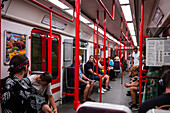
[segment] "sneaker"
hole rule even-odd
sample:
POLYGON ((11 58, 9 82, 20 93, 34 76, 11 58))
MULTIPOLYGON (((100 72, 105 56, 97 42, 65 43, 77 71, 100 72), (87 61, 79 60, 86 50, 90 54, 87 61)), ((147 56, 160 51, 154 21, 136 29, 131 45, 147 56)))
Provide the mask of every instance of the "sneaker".
POLYGON ((136 104, 132 104, 130 107, 131 110, 134 111, 138 110, 138 106, 136 104))
POLYGON ((131 96, 131 93, 127 93, 126 96, 131 96))
POLYGON ((106 89, 102 87, 102 91, 106 92, 107 90, 106 89))
POLYGON ((111 85, 110 87, 109 85, 108 88, 112 89, 111 85))
MULTIPOLYGON (((98 93, 100 93, 100 89, 98 87, 98 93)), ((102 89, 101 93, 104 94, 104 91, 102 89)))
POLYGON ((107 91, 111 91, 111 88, 106 88, 107 91))
POLYGON ((133 101, 132 101, 128 103, 130 106, 133 104, 133 101))
POLYGON ((96 101, 90 98, 87 98, 87 101, 96 102, 96 101))

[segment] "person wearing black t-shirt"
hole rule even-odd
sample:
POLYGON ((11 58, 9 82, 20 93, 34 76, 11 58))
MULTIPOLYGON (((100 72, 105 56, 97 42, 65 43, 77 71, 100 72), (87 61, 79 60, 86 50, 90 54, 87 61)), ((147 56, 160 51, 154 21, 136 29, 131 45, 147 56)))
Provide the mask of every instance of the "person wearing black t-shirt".
POLYGON ((161 80, 162 80, 161 84, 163 83, 162 87, 163 85, 162 89, 164 89, 165 93, 162 95, 152 99, 148 100, 143 103, 142 104, 139 110, 139 113, 145 113, 149 110, 154 108, 158 108, 159 106, 159 108, 164 106, 165 105, 169 106, 169 107, 165 107, 160 109, 168 109, 170 107, 170 70, 167 70, 163 75, 161 80))
MULTIPOLYGON (((89 78, 92 79, 93 77, 93 72, 94 70, 94 79, 96 80, 100 80, 100 78, 98 77, 96 72, 95 71, 96 69, 93 70, 93 56, 91 54, 87 63, 86 63, 84 67, 85 71, 85 75, 89 78)), ((109 91, 110 90, 109 85, 109 77, 110 76, 106 75, 102 78, 105 79, 106 79, 106 84, 105 82, 106 90, 107 91, 108 90, 109 91)), ((101 73, 99 72, 98 73, 101 77, 101 73)), ((97 70, 100 71, 100 69, 97 70)))

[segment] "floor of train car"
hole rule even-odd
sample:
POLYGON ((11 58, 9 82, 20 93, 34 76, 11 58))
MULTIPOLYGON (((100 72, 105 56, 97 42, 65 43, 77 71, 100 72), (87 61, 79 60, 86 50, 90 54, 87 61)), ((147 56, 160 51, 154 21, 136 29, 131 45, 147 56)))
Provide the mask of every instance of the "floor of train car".
MULTIPOLYGON (((129 102, 131 101, 131 96, 126 96, 126 94, 129 89, 124 86, 124 83, 129 83, 129 75, 130 74, 126 73, 125 72, 124 77, 123 85, 121 85, 121 81, 120 74, 116 79, 116 81, 110 81, 110 86, 112 86, 112 90, 110 91, 105 92, 102 97, 102 102, 105 103, 117 104, 122 105, 129 106, 128 103, 129 102)), ((63 102, 63 104, 59 106, 58 107, 58 113, 75 113, 75 110, 73 109, 73 97, 71 97, 72 99, 70 102, 66 101, 68 102, 63 102)), ((98 83, 95 83, 94 90, 91 96, 91 98, 97 101, 99 101, 99 93, 97 91, 98 83)), ((133 113, 137 113, 137 111, 133 111, 133 113)))

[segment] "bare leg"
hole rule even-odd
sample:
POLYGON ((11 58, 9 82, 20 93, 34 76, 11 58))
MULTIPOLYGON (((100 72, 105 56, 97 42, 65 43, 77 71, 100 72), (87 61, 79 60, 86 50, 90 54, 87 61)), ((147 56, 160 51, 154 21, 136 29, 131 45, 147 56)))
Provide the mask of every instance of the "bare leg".
POLYGON ((87 98, 90 98, 92 90, 93 90, 94 82, 91 82, 90 89, 89 93, 87 98))
POLYGON ((86 101, 87 99, 88 94, 90 89, 90 85, 88 84, 87 84, 85 89, 84 92, 84 96, 83 101, 86 101))
POLYGON ((137 87, 130 87, 130 91, 133 103, 134 104, 136 104, 136 95, 137 87))
POLYGON ((108 88, 109 84, 109 82, 110 76, 106 75, 104 77, 106 80, 106 90, 108 88))
POLYGON ((52 113, 52 111, 50 107, 48 106, 50 105, 45 104, 44 106, 43 104, 42 111, 45 113, 52 113))

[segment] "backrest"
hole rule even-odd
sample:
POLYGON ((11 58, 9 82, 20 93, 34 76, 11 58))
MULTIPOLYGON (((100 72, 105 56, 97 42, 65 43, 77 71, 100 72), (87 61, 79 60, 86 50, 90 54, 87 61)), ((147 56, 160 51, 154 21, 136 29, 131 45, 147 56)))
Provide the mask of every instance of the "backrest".
POLYGON ((170 113, 170 111, 168 110, 155 109, 151 109, 146 112, 148 113, 170 113))
POLYGON ((114 61, 114 70, 120 70, 120 62, 118 61, 114 61))
MULTIPOLYGON (((67 76, 66 74, 67 78, 66 76, 67 84, 69 87, 74 87, 74 79, 75 69, 71 68, 68 68, 67 71, 67 76)), ((74 64, 70 65, 72 66, 68 66, 70 67, 74 67, 74 64)))
POLYGON ((77 113, 132 113, 130 109, 126 106, 122 105, 110 104, 106 103, 90 102, 86 102, 84 103, 78 107, 78 108, 76 112, 77 113))

